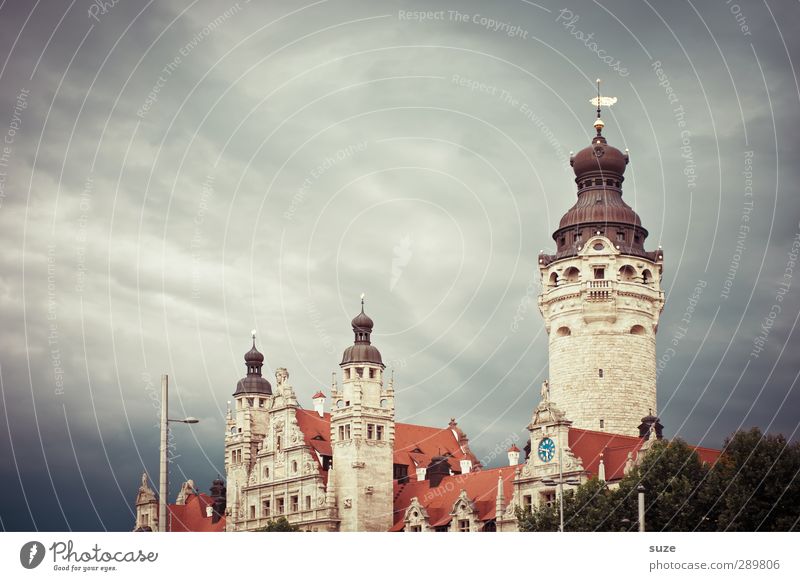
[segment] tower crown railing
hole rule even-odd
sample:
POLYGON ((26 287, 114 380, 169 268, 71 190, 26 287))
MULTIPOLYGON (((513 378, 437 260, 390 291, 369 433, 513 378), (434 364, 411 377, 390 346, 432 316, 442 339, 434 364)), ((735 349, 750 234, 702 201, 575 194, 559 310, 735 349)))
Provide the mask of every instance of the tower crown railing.
POLYGON ((549 303, 570 298, 582 297, 589 301, 596 302, 610 301, 615 299, 617 295, 622 294, 629 296, 638 296, 646 300, 655 301, 664 300, 663 292, 651 284, 646 284, 636 281, 619 281, 611 279, 603 279, 601 280, 567 281, 561 282, 556 286, 547 286, 540 297, 543 304, 549 303))

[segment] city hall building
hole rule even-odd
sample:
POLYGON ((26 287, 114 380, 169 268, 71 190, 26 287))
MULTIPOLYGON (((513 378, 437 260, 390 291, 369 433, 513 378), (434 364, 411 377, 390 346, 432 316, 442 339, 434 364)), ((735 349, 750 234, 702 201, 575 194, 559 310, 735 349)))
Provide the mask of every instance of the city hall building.
MULTIPOLYGON (((169 531, 244 531, 257 529, 282 516, 304 531, 359 531, 452 532, 517 530, 516 508, 556 502, 558 475, 575 486, 594 476, 613 486, 643 458, 652 442, 662 437, 662 427, 656 414, 656 332, 665 297, 661 285, 663 251, 645 249, 648 233, 636 212, 624 201, 622 186, 629 155, 607 143, 599 110, 592 143, 571 157, 578 197, 553 234, 555 252, 537 257, 543 290, 537 300, 549 338, 549 380, 542 385, 540 402, 532 410, 529 440, 522 451, 513 444, 507 451, 507 466, 484 468, 470 448, 467 435, 454 419, 434 427, 395 422, 395 384, 386 371, 381 352, 372 342, 373 321, 362 308, 352 321, 353 343, 344 349, 340 369, 328 393, 316 392, 309 407, 301 406, 285 368, 277 369, 274 385, 261 374, 264 358, 254 343, 244 357, 247 373, 237 384, 225 428, 225 479, 215 480, 209 494, 199 493, 190 480, 170 509, 169 531)), ((138 493, 136 530, 158 530, 158 499, 144 476, 138 493)), ((702 461, 713 462, 720 452, 697 447, 702 461)))

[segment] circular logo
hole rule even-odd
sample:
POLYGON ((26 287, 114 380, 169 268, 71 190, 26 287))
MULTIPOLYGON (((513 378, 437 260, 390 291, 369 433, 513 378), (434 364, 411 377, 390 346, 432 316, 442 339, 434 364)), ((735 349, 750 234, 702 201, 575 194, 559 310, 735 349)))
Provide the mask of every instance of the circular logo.
POLYGON ((20 561, 22 566, 27 569, 33 569, 40 565, 45 556, 45 548, 43 544, 37 541, 32 541, 24 544, 20 551, 20 561))

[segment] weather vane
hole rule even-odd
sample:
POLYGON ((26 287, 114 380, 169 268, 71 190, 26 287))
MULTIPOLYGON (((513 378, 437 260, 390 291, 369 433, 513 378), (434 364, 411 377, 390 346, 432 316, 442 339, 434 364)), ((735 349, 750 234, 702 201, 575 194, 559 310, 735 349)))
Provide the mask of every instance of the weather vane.
POLYGON ((614 97, 601 96, 600 89, 600 85, 601 81, 599 78, 596 80, 597 86, 597 96, 591 99, 589 102, 597 107, 597 118, 599 119, 601 116, 601 106, 609 107, 615 104, 618 99, 614 97))

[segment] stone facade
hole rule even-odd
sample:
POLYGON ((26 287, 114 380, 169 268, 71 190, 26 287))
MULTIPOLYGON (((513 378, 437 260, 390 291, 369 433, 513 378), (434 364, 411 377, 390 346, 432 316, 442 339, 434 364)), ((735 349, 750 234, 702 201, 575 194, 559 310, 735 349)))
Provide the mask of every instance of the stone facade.
POLYGON ((656 411, 656 338, 659 316, 664 304, 664 294, 661 289, 662 255, 658 254, 655 261, 639 256, 624 255, 606 236, 596 235, 588 239, 576 255, 540 265, 542 288, 539 305, 549 337, 550 382, 552 398, 576 427, 613 433, 636 435, 641 418, 656 411))
POLYGON ((226 527, 229 531, 258 529, 265 526, 271 521, 282 517, 306 530, 313 531, 338 530, 338 524, 326 502, 326 488, 323 475, 319 469, 320 460, 306 443, 296 417, 299 406, 286 369, 280 368, 276 373, 277 386, 275 395, 240 395, 236 397, 235 409, 228 412, 225 441, 228 504, 226 527))
POLYGON ((340 531, 387 531, 392 524, 393 502, 393 460, 395 432, 394 411, 394 392, 391 381, 387 389, 383 384, 384 365, 366 362, 355 362, 343 365, 343 382, 341 390, 334 388, 331 394, 332 403, 330 429, 330 435, 336 466, 334 481, 337 495, 341 500, 339 508, 340 531))

